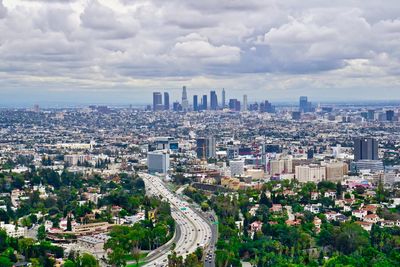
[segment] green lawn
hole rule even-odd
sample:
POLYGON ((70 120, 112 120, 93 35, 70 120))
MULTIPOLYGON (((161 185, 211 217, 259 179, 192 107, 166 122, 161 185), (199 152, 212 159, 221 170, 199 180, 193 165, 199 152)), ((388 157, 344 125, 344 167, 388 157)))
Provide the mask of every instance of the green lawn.
MULTIPOLYGON (((143 260, 145 259, 148 253, 142 253, 140 259, 139 264, 134 263, 130 264, 129 264, 125 267, 139 267, 144 265, 146 263, 143 260)), ((126 261, 134 261, 133 257, 130 255, 126 255, 125 258, 126 261)))

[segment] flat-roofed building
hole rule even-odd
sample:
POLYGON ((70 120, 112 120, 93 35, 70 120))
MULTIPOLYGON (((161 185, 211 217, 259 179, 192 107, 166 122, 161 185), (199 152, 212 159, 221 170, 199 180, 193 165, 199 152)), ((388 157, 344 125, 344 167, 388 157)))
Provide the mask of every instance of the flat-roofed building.
POLYGON ((325 180, 326 176, 326 168, 318 165, 312 164, 311 165, 305 166, 304 165, 300 166, 296 166, 295 171, 295 175, 296 179, 300 182, 313 182, 317 183, 323 180, 325 180))

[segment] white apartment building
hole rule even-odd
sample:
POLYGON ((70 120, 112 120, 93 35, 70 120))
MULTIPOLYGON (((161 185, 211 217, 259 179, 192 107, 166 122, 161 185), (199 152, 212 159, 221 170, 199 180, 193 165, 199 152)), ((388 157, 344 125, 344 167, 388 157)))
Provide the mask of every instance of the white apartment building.
POLYGON ((154 151, 152 152, 148 152, 147 159, 148 169, 149 173, 159 173, 166 174, 169 169, 170 165, 170 163, 169 154, 165 152, 161 151, 154 151))
POLYGON ((10 236, 14 238, 18 238, 27 236, 27 228, 25 227, 21 227, 11 224, 5 224, 4 222, 0 222, 0 228, 5 230, 8 236, 10 236))

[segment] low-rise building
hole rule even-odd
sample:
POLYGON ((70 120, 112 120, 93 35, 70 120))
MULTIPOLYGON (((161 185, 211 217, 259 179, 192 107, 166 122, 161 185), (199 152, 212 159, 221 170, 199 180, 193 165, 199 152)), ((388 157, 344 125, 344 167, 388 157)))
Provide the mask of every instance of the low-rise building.
POLYGON ((100 253, 104 251, 104 245, 110 237, 108 235, 102 234, 96 234, 98 235, 88 236, 83 236, 78 238, 77 241, 77 245, 78 245, 80 249, 93 253, 100 253))
POLYGON ((365 210, 353 210, 352 212, 352 216, 353 216, 359 219, 363 220, 366 215, 367 217, 367 211, 365 210))
POLYGON ((0 228, 5 230, 8 236, 15 238, 26 237, 27 235, 27 229, 26 227, 22 227, 11 224, 5 224, 4 222, 0 222, 0 228))

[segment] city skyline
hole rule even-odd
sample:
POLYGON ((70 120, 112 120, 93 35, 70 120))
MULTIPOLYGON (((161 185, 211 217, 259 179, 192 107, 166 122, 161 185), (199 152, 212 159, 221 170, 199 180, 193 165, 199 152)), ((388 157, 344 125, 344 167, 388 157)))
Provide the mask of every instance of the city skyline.
POLYGON ((171 101, 175 100, 182 85, 186 85, 189 90, 199 90, 198 95, 215 88, 228 89, 232 97, 240 99, 243 93, 249 95, 261 95, 273 101, 296 101, 299 96, 306 95, 316 101, 375 100, 400 99, 399 81, 399 19, 400 7, 396 1, 387 1, 383 4, 379 1, 336 1, 332 3, 298 3, 294 1, 224 1, 217 3, 207 1, 201 4, 191 1, 139 1, 131 2, 118 0, 30 1, 0 0, 0 27, 2 34, 0 43, 0 106, 44 104, 54 105, 103 103, 108 104, 144 104, 152 101, 148 92, 171 88, 171 101))
POLYGON ((400 0, 339 0, 333 1, 257 0, 0 0, 0 267, 25 266, 100 267, 181 267, 317 266, 395 267, 400 265, 400 0))

